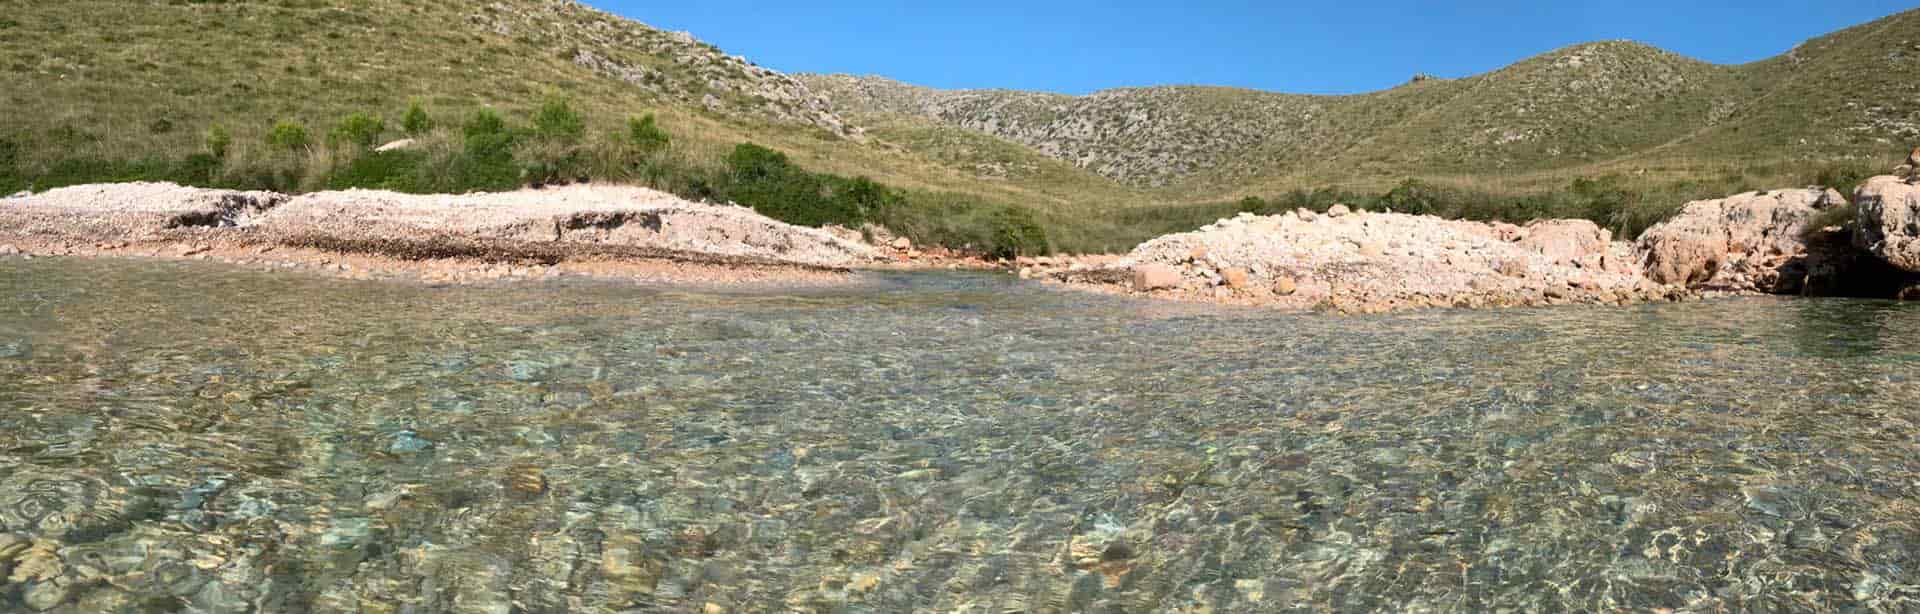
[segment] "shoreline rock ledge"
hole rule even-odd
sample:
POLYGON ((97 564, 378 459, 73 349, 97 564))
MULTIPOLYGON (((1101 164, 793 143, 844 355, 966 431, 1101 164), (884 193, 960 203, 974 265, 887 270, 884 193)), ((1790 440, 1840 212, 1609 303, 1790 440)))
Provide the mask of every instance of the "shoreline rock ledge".
POLYGON ((1856 217, 1857 229, 1854 235, 1854 244, 1859 248, 1904 271, 1920 273, 1920 187, 1892 176, 1882 176, 1869 179, 1856 192, 1856 217))
POLYGON ((1726 198, 1688 202, 1679 214, 1646 230, 1636 242, 1636 253, 1648 277, 1657 283, 1681 285, 1703 291, 1781 294, 1801 294, 1810 287, 1829 287, 1842 269, 1851 268, 1843 252, 1808 244, 1813 222, 1826 211, 1849 206, 1845 198, 1835 189, 1813 188, 1748 192, 1726 198))
POLYGON ((0 200, 0 243, 17 243, 29 250, 56 253, 89 253, 135 247, 186 246, 195 254, 217 248, 301 248, 403 261, 467 259, 489 262, 559 262, 578 259, 651 260, 724 265, 846 269, 875 262, 881 254, 872 246, 838 237, 824 230, 787 225, 742 207, 694 203, 646 188, 595 185, 459 195, 413 195, 379 191, 355 190, 298 195, 189 188, 167 183, 129 183, 77 186, 0 200))
POLYGON ((1656 283, 1643 276, 1629 244, 1612 240, 1609 232, 1585 220, 1543 220, 1524 225, 1447 220, 1438 217, 1356 211, 1337 206, 1324 215, 1305 210, 1264 217, 1245 214, 1190 232, 1165 236, 1146 242, 1118 261, 1037 271, 1031 275, 1103 291, 1141 293, 1161 298, 1369 313, 1432 307, 1496 307, 1571 304, 1623 304, 1681 299, 1691 295, 1682 287, 1656 283))

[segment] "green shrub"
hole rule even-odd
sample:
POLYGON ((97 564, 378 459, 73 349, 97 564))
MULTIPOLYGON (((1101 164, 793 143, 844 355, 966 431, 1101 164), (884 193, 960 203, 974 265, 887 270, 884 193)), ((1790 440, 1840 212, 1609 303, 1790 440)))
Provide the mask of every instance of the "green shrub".
POLYGON ((671 137, 657 125, 655 115, 648 114, 640 118, 628 118, 628 143, 643 153, 654 153, 665 149, 671 145, 671 137))
POLYGON ((296 151, 306 148, 310 143, 308 132, 304 126, 296 122, 284 120, 277 123, 270 132, 267 138, 268 144, 272 147, 289 151, 296 151))
POLYGON ((500 115, 491 108, 482 108, 474 113, 462 127, 464 138, 462 154, 453 159, 446 170, 449 180, 460 190, 473 189, 500 190, 517 187, 522 171, 514 165, 513 151, 516 141, 515 135, 500 115))
POLYGON ((521 182, 537 185, 563 184, 590 176, 586 154, 578 148, 563 144, 539 142, 522 145, 515 158, 523 161, 520 173, 521 182))
POLYGON ((852 192, 860 192, 861 187, 830 185, 829 178, 806 172, 793 165, 785 154, 750 143, 737 145, 727 160, 729 171, 725 197, 775 219, 798 225, 818 227, 827 224, 858 225, 865 219, 859 203, 846 189, 834 190, 835 187, 853 187, 852 192))
POLYGON ((370 152, 356 157, 342 167, 335 168, 327 181, 327 188, 336 190, 357 188, 388 190, 402 192, 423 192, 431 190, 431 183, 421 174, 427 160, 427 153, 416 151, 397 150, 384 152, 370 152))
POLYGON ((151 134, 166 134, 172 132, 174 128, 173 122, 166 118, 158 118, 149 124, 148 129, 151 134))
POLYGON ((1822 234, 1828 227, 1837 227, 1850 232, 1857 222, 1857 211, 1855 207, 1842 205, 1829 208, 1818 213, 1804 226, 1801 238, 1805 241, 1811 242, 1822 234))
POLYGON ((402 119, 402 128, 407 135, 415 137, 424 135, 434 129, 434 123, 421 102, 416 100, 410 102, 407 110, 402 119))
POLYGON ((503 159, 510 161, 514 137, 501 116, 491 108, 483 108, 475 113, 463 126, 465 152, 468 157, 497 161, 503 159))
POLYGON ((569 101, 563 97, 555 95, 547 98, 533 118, 535 136, 544 140, 566 143, 577 142, 584 133, 585 125, 583 117, 571 107, 569 101))
POLYGON ((1871 177, 1881 174, 1882 170, 1858 163, 1850 164, 1832 163, 1823 166, 1816 170, 1810 180, 1801 183, 1836 189, 1850 198, 1859 185, 1871 177))
POLYGON ((226 128, 219 124, 213 124, 208 129, 204 137, 205 145, 207 152, 214 157, 222 160, 226 159, 231 145, 232 137, 226 128))
POLYGON ((385 122, 380 116, 357 112, 342 118, 333 129, 330 136, 334 143, 354 146, 360 149, 370 149, 377 145, 380 137, 385 131, 385 122))
POLYGON ((0 138, 0 170, 10 169, 16 165, 18 161, 20 153, 20 147, 15 141, 5 138, 0 138))
POLYGON ((1570 189, 1579 216, 1611 229, 1622 229, 1626 224, 1628 214, 1637 197, 1622 186, 1624 180, 1618 175, 1609 175, 1598 179, 1578 178, 1572 182, 1570 189))
POLYGON ((991 243, 984 248, 988 256, 999 258, 1015 258, 1020 256, 1045 254, 1050 251, 1046 231, 1027 209, 1008 206, 995 211, 990 217, 991 243))

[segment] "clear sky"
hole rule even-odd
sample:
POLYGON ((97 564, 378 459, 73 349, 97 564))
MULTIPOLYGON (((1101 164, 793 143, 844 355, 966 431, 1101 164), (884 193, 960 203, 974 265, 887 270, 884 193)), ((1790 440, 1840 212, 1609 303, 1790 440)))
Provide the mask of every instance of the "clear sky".
POLYGON ((1077 93, 1113 87, 1170 84, 1228 85, 1297 93, 1351 93, 1393 87, 1419 72, 1454 78, 1489 71, 1539 53, 1581 42, 1627 38, 1716 63, 1742 63, 1776 55, 1809 38, 1915 7, 1920 0, 1298 0, 828 0, 823 2, 747 0, 586 0, 589 4, 668 30, 684 30, 731 53, 781 71, 874 74, 941 88, 995 87, 1077 93))

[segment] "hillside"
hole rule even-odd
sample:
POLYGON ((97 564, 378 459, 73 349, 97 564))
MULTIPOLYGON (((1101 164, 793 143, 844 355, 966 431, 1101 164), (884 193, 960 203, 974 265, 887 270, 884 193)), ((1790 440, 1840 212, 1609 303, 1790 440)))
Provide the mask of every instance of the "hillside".
MULTIPOLYGON (((223 187, 296 191, 361 186, 360 177, 340 177, 363 158, 334 140, 334 128, 354 114, 370 114, 384 123, 374 136, 383 141, 405 137, 400 120, 412 102, 422 105, 435 126, 419 138, 430 158, 419 172, 453 176, 462 169, 463 125, 482 109, 497 110, 515 134, 525 133, 546 101, 563 98, 585 121, 577 136, 557 149, 523 138, 512 148, 516 167, 553 168, 544 158, 562 157, 583 176, 643 183, 695 197, 737 197, 713 189, 736 145, 752 142, 777 150, 808 171, 846 178, 864 175, 914 197, 933 220, 915 220, 932 239, 1014 205, 1031 211, 1067 242, 1105 232, 1063 226, 1061 220, 1082 219, 1093 202, 1144 201, 1134 191, 1072 167, 1046 161, 1056 172, 1024 181, 1018 175, 985 181, 971 166, 956 167, 868 138, 798 80, 719 50, 687 33, 664 31, 569 0, 329 0, 154 2, 139 0, 11 2, 0 20, 0 67, 17 86, 0 91, 8 112, 0 115, 0 190, 39 189, 94 181, 166 180, 223 187), (653 114, 671 141, 671 150, 645 159, 625 159, 627 120, 653 114), (273 130, 281 122, 304 128, 303 146, 269 145, 273 130), (218 150, 217 160, 195 159, 218 150)), ((426 186, 441 189, 492 189, 504 186, 455 178, 426 186)), ((415 189, 376 181, 375 188, 415 189)))
POLYGON ((1813 40, 1778 58, 1743 66, 1712 65, 1631 41, 1588 43, 1550 52, 1493 72, 1454 80, 1420 79, 1387 91, 1347 96, 1303 96, 1224 88, 1181 86, 1118 89, 1077 96, 997 90, 934 90, 876 77, 804 74, 799 78, 858 124, 908 116, 941 125, 993 135, 1128 185, 1223 195, 1330 182, 1383 182, 1411 176, 1497 177, 1679 165, 1685 172, 1827 160, 1880 159, 1919 135, 1920 12, 1911 11, 1813 40))

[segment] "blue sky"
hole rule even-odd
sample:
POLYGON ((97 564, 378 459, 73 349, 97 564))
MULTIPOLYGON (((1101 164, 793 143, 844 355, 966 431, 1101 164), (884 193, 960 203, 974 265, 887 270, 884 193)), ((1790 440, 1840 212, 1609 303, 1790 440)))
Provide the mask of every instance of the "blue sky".
POLYGON ((784 71, 874 74, 941 88, 996 87, 1078 93, 1113 87, 1167 84, 1212 84, 1301 93, 1349 93, 1382 89, 1402 83, 1418 72, 1455 77, 1485 72, 1558 47, 1596 40, 1631 39, 1717 63, 1743 63, 1782 53, 1803 40, 1914 7, 1917 0, 1498 0, 1105 1, 1085 0, 846 0, 819 2, 744 0, 585 0, 590 4, 664 29, 681 30, 768 67, 784 71))

